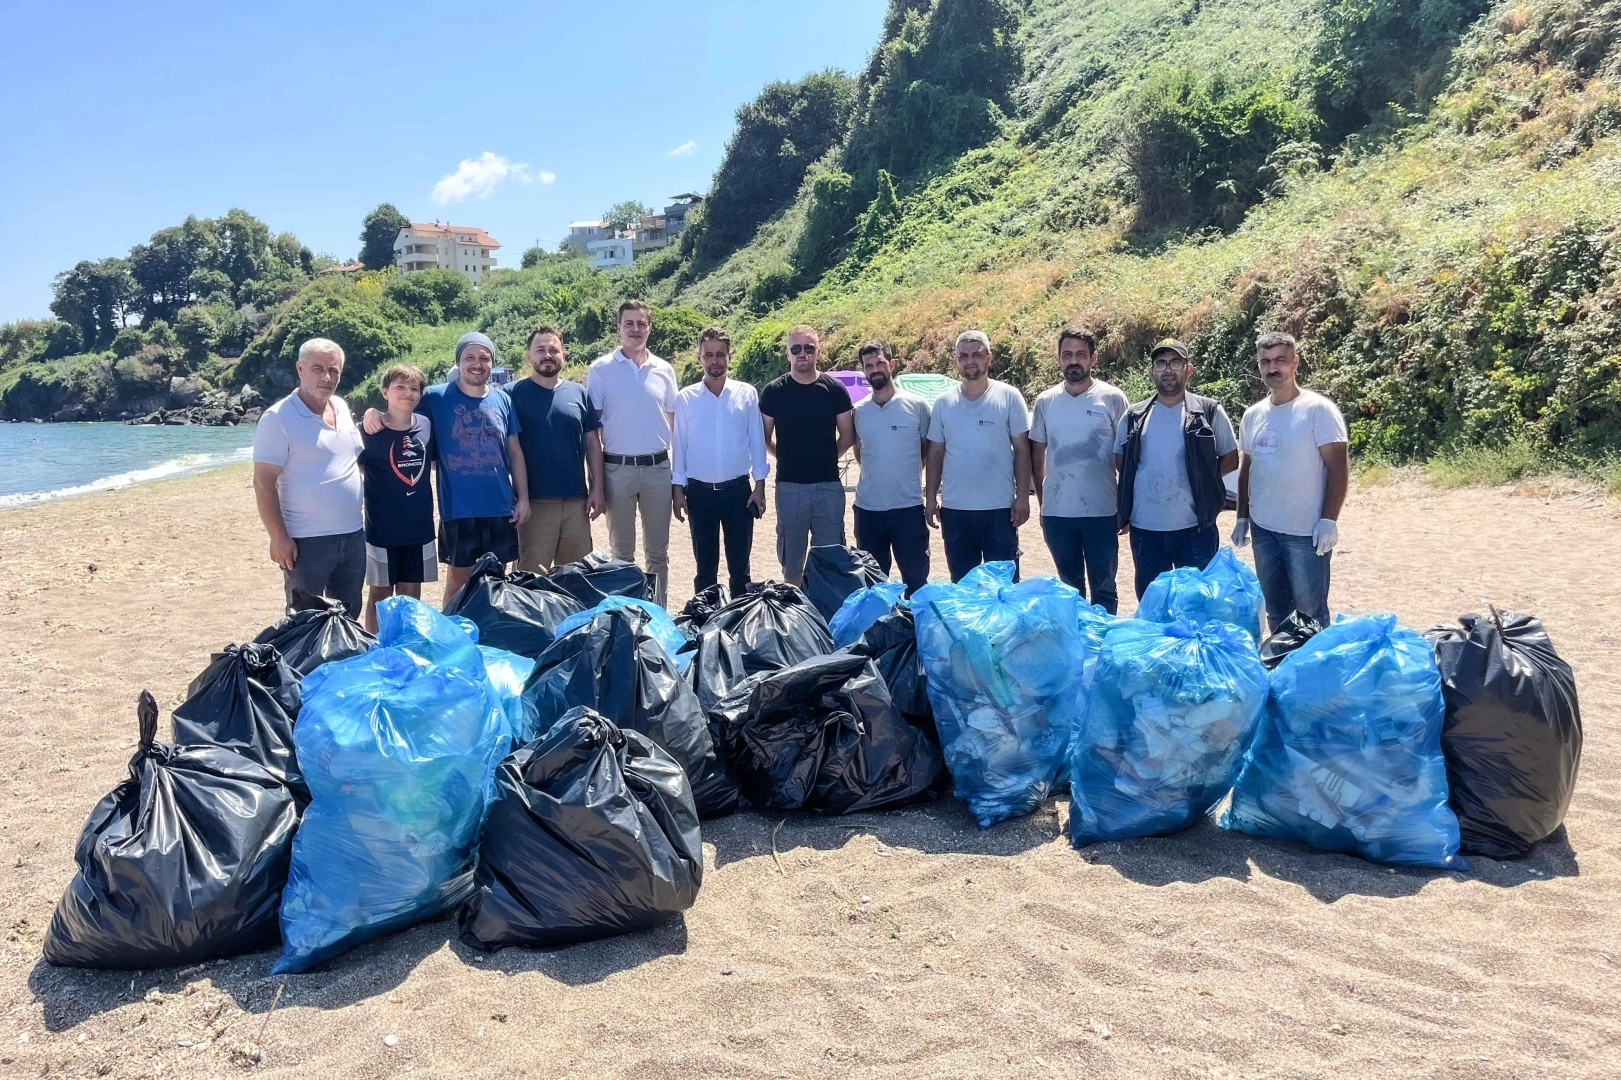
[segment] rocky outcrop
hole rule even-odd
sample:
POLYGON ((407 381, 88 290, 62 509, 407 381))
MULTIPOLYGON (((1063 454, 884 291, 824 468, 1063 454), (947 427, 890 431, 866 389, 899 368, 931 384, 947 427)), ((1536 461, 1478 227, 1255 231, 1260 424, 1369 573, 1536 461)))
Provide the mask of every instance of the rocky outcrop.
POLYGON ((207 426, 230 426, 255 423, 263 411, 264 399, 252 386, 245 386, 241 392, 233 395, 211 389, 194 376, 184 379, 172 379, 167 407, 151 409, 139 415, 124 418, 125 422, 132 425, 207 426))

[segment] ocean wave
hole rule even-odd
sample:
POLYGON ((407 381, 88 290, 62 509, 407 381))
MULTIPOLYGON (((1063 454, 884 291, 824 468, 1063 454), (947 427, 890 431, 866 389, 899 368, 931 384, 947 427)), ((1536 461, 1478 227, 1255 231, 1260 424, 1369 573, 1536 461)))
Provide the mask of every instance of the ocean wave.
POLYGON ((0 510, 36 504, 54 500, 126 487, 145 482, 197 473, 252 460, 252 446, 246 446, 229 452, 187 454, 145 468, 107 476, 85 483, 51 490, 0 495, 0 510))

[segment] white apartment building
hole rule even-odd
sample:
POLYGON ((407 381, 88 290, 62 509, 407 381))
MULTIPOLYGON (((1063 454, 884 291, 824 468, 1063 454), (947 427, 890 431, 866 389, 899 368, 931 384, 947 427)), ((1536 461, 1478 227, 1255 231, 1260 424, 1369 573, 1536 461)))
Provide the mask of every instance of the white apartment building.
POLYGON ((614 267, 632 265, 635 253, 635 234, 628 231, 622 231, 600 239, 592 240, 586 243, 586 253, 590 260, 590 266, 595 269, 606 269, 614 267))
POLYGON ((497 264, 496 252, 501 245, 480 228, 435 223, 414 223, 400 230, 394 245, 395 259, 403 274, 433 268, 457 269, 477 285, 497 264))

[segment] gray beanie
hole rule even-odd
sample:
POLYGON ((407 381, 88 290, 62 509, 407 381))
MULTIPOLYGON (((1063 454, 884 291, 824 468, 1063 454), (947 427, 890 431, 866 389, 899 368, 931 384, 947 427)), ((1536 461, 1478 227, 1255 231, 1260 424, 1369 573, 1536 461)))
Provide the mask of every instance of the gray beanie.
POLYGON ((480 332, 473 331, 465 334, 457 341, 455 348, 455 361, 458 366, 462 353, 470 345, 483 345, 489 352, 493 362, 498 355, 495 345, 489 337, 480 332))

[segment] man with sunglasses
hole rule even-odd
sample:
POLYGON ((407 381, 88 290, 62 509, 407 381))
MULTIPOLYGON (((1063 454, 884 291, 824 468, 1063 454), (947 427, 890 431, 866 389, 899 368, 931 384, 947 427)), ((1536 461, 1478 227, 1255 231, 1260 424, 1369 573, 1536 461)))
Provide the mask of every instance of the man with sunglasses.
POLYGON ((1129 533, 1138 599, 1159 573, 1181 566, 1205 567, 1220 545, 1215 521, 1227 498, 1223 477, 1238 467, 1238 449, 1232 426, 1219 402, 1187 391, 1194 370, 1187 345, 1168 337, 1152 347, 1150 372, 1158 394, 1131 406, 1120 421, 1115 440, 1115 462, 1119 470, 1118 529, 1129 533))
POLYGON ((843 385, 819 370, 819 335, 813 327, 800 324, 788 330, 786 348, 790 371, 767 385, 758 396, 767 448, 778 460, 776 489, 778 554, 784 580, 797 586, 801 580, 809 547, 845 543, 844 523, 845 497, 837 460, 855 443, 851 398, 843 385))

